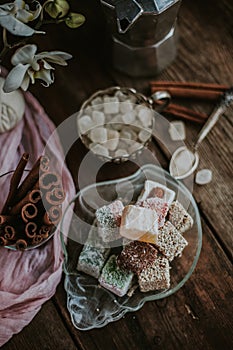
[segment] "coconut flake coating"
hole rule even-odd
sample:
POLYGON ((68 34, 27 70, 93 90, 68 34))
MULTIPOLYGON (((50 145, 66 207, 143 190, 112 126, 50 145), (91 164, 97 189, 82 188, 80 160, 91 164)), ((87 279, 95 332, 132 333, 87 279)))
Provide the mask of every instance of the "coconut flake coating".
POLYGON ((132 242, 126 245, 118 257, 117 262, 119 266, 127 270, 129 270, 137 274, 147 267, 151 266, 155 260, 157 256, 157 250, 151 245, 147 243, 138 241, 132 241, 132 242))
POLYGON ((168 260, 171 261, 177 256, 181 256, 183 250, 188 243, 185 239, 173 225, 168 221, 167 221, 163 227, 159 229, 158 238, 156 245, 160 252, 164 255, 165 255, 168 260))
POLYGON ((166 289, 170 287, 170 269, 168 260, 164 257, 160 256, 154 261, 153 265, 145 269, 140 273, 138 277, 139 287, 141 291, 142 292, 146 292, 155 290, 159 290, 166 289))
POLYGON ((122 296, 126 294, 128 290, 132 283, 133 277, 134 276, 132 272, 122 269, 118 266, 115 255, 112 255, 104 266, 100 277, 99 280, 100 285, 105 288, 109 290, 115 294, 119 296, 122 296))
POLYGON ((177 202, 179 201, 173 201, 169 209, 168 218, 168 219, 176 228, 180 233, 182 233, 186 231, 192 227, 193 225, 193 220, 192 218, 184 208, 181 203, 177 202))

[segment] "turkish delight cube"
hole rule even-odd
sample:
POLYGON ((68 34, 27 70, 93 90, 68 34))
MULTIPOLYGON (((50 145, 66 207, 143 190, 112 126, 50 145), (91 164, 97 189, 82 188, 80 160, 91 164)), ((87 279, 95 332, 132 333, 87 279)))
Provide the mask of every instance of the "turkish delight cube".
POLYGON ((104 247, 101 239, 98 235, 97 228, 93 226, 90 232, 87 240, 80 254, 78 259, 77 270, 85 273, 96 278, 98 278, 106 260, 110 252, 110 248, 104 247))
POLYGON ((183 250, 188 243, 186 240, 172 224, 168 221, 167 221, 163 227, 159 229, 158 237, 156 245, 160 252, 164 255, 165 255, 168 260, 171 261, 177 256, 181 256, 181 254, 183 250))
POLYGON ((120 297, 125 295, 127 292, 132 283, 133 278, 134 274, 119 267, 117 263, 116 255, 112 255, 108 260, 104 266, 102 270, 101 274, 99 278, 99 282, 101 286, 107 289, 120 297))
POLYGON ((99 228, 99 233, 105 243, 106 242, 113 241, 118 239, 121 237, 119 233, 119 228, 121 221, 122 214, 124 207, 123 203, 119 200, 117 200, 107 205, 106 205, 96 210, 96 214, 97 224, 99 228))
POLYGON ((129 270, 136 274, 140 273, 142 270, 149 266, 153 264, 153 263, 157 257, 157 250, 151 245, 147 243, 138 241, 131 241, 129 244, 125 245, 123 249, 117 259, 117 262, 119 266, 127 270, 129 270))
POLYGON ((155 211, 150 209, 132 205, 129 205, 124 208, 122 215, 120 230, 121 236, 134 240, 143 240, 143 237, 150 236, 154 237, 155 242, 157 237, 158 231, 158 216, 155 211))
POLYGON ((169 189, 165 186, 157 182, 152 181, 150 180, 146 180, 144 184, 144 188, 141 193, 139 197, 138 196, 138 201, 141 201, 150 198, 157 197, 162 199, 170 205, 173 201, 175 197, 175 193, 173 190, 169 189))
POLYGON ((149 208, 156 211, 156 212, 158 216, 158 227, 162 227, 163 226, 165 222, 165 218, 168 212, 169 207, 168 203, 164 201, 164 200, 157 197, 153 197, 155 198, 149 198, 142 201, 138 201, 137 204, 138 205, 145 208, 149 208))
POLYGON ((168 219, 176 228, 181 233, 185 232, 193 226, 193 220, 191 216, 189 214, 184 208, 181 203, 177 202, 179 201, 174 201, 169 208, 168 219))
POLYGON ((162 256, 159 256, 150 267, 145 268, 147 269, 142 270, 138 277, 139 287, 141 291, 141 292, 145 292, 157 290, 168 289, 170 286, 170 269, 168 259, 162 256))

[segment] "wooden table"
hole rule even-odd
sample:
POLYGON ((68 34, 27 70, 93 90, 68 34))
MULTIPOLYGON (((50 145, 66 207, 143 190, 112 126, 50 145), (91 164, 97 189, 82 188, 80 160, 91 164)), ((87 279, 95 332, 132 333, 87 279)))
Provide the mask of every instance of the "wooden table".
MULTIPOLYGON (((196 269, 185 285, 175 294, 165 299, 146 303, 138 312, 126 314, 122 319, 103 328, 82 332, 73 328, 66 306, 66 295, 61 281, 54 297, 43 305, 42 309, 27 327, 2 347, 3 350, 52 349, 63 350, 84 349, 88 350, 97 349, 132 349, 136 350, 169 349, 233 349, 232 324, 232 281, 231 277, 232 243, 232 125, 233 108, 229 108, 200 147, 201 162, 200 168, 210 168, 213 172, 213 182, 204 186, 194 185, 193 194, 198 204, 202 219, 203 231, 203 247, 196 269)), ((60 49, 71 53, 75 57, 66 68, 57 68, 55 84, 48 89, 36 85, 31 90, 45 108, 48 114, 57 125, 77 110, 85 99, 96 90, 114 85, 131 86, 149 95, 149 79, 131 79, 113 70, 109 58, 110 48, 105 37, 105 25, 99 2, 95 0, 79 0, 76 4, 73 0, 73 8, 85 15, 87 19, 86 25, 77 30, 69 30, 64 27, 48 28, 48 34, 39 44, 41 49, 60 49)), ((233 85, 233 4, 231 0, 195 0, 183 0, 179 16, 180 35, 177 58, 165 71, 155 78, 161 80, 171 80, 211 82, 233 85)), ((135 169, 135 165, 131 163, 120 165, 105 165, 98 174, 98 180, 131 174, 135 169)), ((77 141, 68 156, 67 162, 77 186, 77 171, 85 153, 85 148, 77 141)), ((168 168, 169 157, 165 150, 152 143, 149 148, 156 154, 164 168, 168 168)), ((186 121, 187 139, 190 143, 199 131, 200 125, 186 121)), ((195 108, 210 113, 213 107, 213 103, 200 104, 196 103, 195 108)), ((142 155, 140 159, 141 164, 151 161, 142 155)), ((93 182, 91 176, 87 173, 85 183, 93 182)))

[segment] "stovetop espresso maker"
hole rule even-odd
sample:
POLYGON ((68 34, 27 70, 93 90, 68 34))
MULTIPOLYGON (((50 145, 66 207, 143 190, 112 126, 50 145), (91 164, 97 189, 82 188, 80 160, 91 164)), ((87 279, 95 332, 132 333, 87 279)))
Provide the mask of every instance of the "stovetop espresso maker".
POLYGON ((131 76, 139 77, 142 76, 150 76, 158 74, 174 60, 177 50, 177 31, 176 20, 181 0, 100 0, 103 7, 109 30, 110 29, 113 41, 113 64, 115 68, 131 76))

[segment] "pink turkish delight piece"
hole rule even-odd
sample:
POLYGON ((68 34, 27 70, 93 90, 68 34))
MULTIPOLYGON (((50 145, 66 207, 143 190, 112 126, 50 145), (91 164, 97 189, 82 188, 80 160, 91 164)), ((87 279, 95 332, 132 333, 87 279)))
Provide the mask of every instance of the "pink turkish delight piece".
POLYGON ((116 240, 120 238, 119 229, 119 227, 121 223, 122 212, 124 208, 123 204, 120 200, 116 200, 108 205, 106 205, 96 210, 96 216, 99 234, 102 238, 104 242, 107 242, 116 240))
POLYGON ((141 201, 150 198, 154 198, 154 197, 162 199, 170 205, 174 199, 175 197, 175 192, 163 185, 157 182, 152 181, 150 180, 146 180, 144 186, 144 187, 138 199, 138 201, 141 201))
POLYGON ((167 215, 169 207, 168 203, 166 202, 162 199, 158 197, 152 197, 154 198, 149 198, 142 201, 137 202, 137 205, 142 207, 151 209, 156 211, 156 212, 158 216, 158 226, 159 228, 163 226, 165 222, 165 219, 167 215))
POLYGON ((116 222, 116 224, 118 227, 120 226, 122 214, 124 207, 123 203, 119 200, 117 200, 113 202, 108 206, 116 222))

